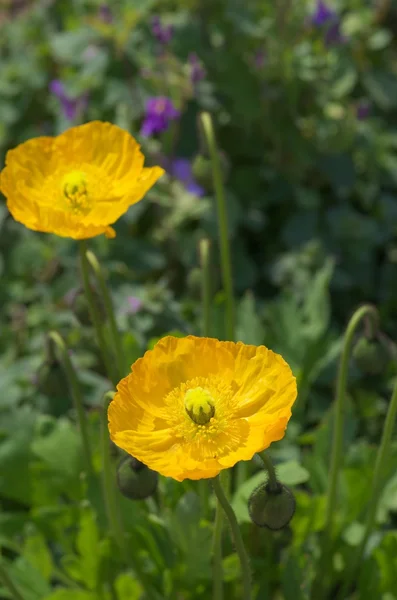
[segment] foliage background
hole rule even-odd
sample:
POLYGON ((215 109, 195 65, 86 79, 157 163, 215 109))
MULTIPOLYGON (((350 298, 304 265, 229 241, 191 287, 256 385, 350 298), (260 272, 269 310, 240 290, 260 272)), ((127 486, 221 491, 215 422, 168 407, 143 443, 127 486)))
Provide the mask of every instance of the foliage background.
MULTIPOLYGON (((95 0, 3 2, 0 6, 0 164, 8 149, 33 136, 56 134, 72 124, 98 119, 111 121, 135 134, 152 164, 165 156, 193 160, 203 151, 196 117, 202 109, 213 113, 225 171, 235 290, 238 299, 237 338, 248 343, 265 344, 282 353, 299 379, 299 402, 285 440, 271 449, 283 482, 294 487, 299 508, 289 531, 274 535, 249 525, 246 500, 261 476, 254 463, 246 468, 247 481, 234 481, 234 505, 247 537, 257 582, 256 598, 286 598, 309 597, 318 542, 315 533, 322 530, 332 417, 330 412, 341 333, 354 308, 365 301, 377 304, 386 336, 397 340, 397 129, 397 58, 396 49, 397 5, 394 1, 344 0, 333 4, 343 36, 337 43, 327 44, 326 27, 312 23, 316 6, 307 1, 247 2, 240 0, 168 0, 114 1, 106 9, 95 0), (162 136, 143 138, 140 133, 147 98, 157 95, 171 96, 182 115, 162 136), (61 79, 70 98, 87 98, 71 123, 49 84, 61 79), (151 19, 155 14, 174 27, 173 39, 164 51, 152 33, 151 19), (191 85, 189 54, 196 52, 207 74, 196 86, 191 85)), ((49 600, 107 598, 106 581, 113 580, 116 598, 139 598, 142 591, 133 576, 113 559, 99 494, 80 479, 80 449, 70 400, 60 367, 49 351, 45 333, 55 328, 65 336, 82 383, 94 441, 97 437, 100 398, 109 385, 93 341, 83 297, 79 293, 76 247, 72 241, 29 231, 11 219, 4 201, 0 199, 0 547, 27 600, 45 598, 49 600)), ((213 335, 224 339, 223 306, 217 250, 217 221, 206 165, 200 175, 207 193, 200 198, 188 192, 182 183, 168 173, 147 197, 118 222, 116 240, 94 239, 91 245, 106 266, 126 352, 132 362, 165 333, 200 333, 199 239, 206 234, 213 242, 213 335)), ((121 499, 135 550, 161 598, 210 598, 210 521, 204 514, 197 529, 200 500, 192 483, 161 482, 165 509, 157 515, 152 504, 131 504, 121 499)), ((333 572, 336 584, 348 565, 349 550, 359 543, 375 453, 395 373, 393 364, 371 376, 353 364, 351 369, 344 470, 341 489, 340 534, 333 572)), ((379 528, 372 542, 373 552, 357 586, 358 598, 396 598, 397 480, 392 468, 378 517, 379 528)), ((224 563, 230 598, 239 593, 236 557, 231 546, 224 563)))

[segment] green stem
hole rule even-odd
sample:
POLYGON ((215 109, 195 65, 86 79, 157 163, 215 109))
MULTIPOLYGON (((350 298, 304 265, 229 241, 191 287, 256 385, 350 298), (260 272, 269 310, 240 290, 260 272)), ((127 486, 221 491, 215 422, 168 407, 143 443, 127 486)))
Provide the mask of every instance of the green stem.
POLYGON ((222 170, 220 159, 215 137, 211 115, 206 112, 201 114, 201 121, 208 148, 212 166, 212 172, 216 199, 220 245, 220 253, 223 285, 225 294, 226 308, 226 333, 228 338, 233 342, 235 335, 235 327, 234 322, 235 316, 231 259, 225 192, 224 188, 222 170))
POLYGON ((116 386, 119 380, 114 364, 112 360, 104 334, 101 316, 96 303, 90 283, 89 274, 89 264, 87 258, 86 244, 84 240, 79 243, 81 265, 84 289, 89 308, 91 319, 95 329, 98 345, 101 352, 108 376, 114 385, 116 386))
POLYGON ((213 567, 213 600, 223 600, 223 576, 222 553, 222 542, 223 520, 223 512, 218 498, 216 506, 215 518, 212 545, 213 567))
MULTIPOLYGON (((211 318, 211 287, 210 264, 210 241, 206 238, 202 238, 199 243, 199 252, 201 268, 202 309, 202 334, 205 338, 210 336, 211 318)), ((209 509, 209 491, 208 482, 204 479, 198 482, 199 493, 201 502, 201 507, 203 515, 207 517, 209 509)))
POLYGON ((210 262, 210 241, 206 238, 202 238, 199 243, 199 250, 201 269, 202 307, 202 335, 209 338, 211 330, 211 285, 210 262))
POLYGON ((9 575, 0 558, 0 581, 2 581, 4 586, 8 591, 13 599, 14 600, 24 600, 24 598, 15 585, 12 579, 9 575))
POLYGON ((342 460, 345 400, 348 374, 349 360, 357 328, 363 319, 370 317, 376 328, 378 321, 378 314, 376 308, 371 305, 364 305, 355 311, 348 324, 345 332, 337 379, 335 400, 332 444, 327 499, 323 545, 317 570, 319 574, 314 588, 316 600, 324 597, 324 590, 327 585, 327 575, 328 567, 331 563, 329 556, 337 507, 337 489, 340 469, 342 460))
POLYGON ((86 257, 97 279, 104 303, 106 312, 110 326, 110 329, 113 340, 114 350, 117 361, 119 379, 123 378, 127 369, 125 364, 122 339, 116 323, 115 314, 112 299, 100 264, 94 253, 89 250, 86 253, 86 257))
POLYGON ((349 322, 345 333, 337 380, 335 403, 335 408, 329 480, 327 498, 325 527, 326 537, 331 540, 332 536, 333 523, 336 512, 337 489, 339 472, 341 464, 343 440, 345 398, 346 394, 349 360, 356 331, 361 321, 366 317, 371 315, 375 325, 378 321, 378 314, 376 308, 370 305, 365 305, 356 310, 349 322))
POLYGON ((112 537, 115 543, 119 548, 121 556, 126 564, 131 566, 149 598, 155 600, 157 597, 152 588, 150 581, 142 569, 137 558, 129 551, 126 543, 124 529, 117 499, 116 480, 112 467, 109 448, 110 448, 110 443, 108 431, 108 407, 111 400, 113 399, 115 392, 108 391, 104 396, 101 424, 101 444, 102 466, 103 488, 106 510, 112 537))
POLYGON ((264 465, 264 466, 268 473, 269 483, 269 489, 272 491, 276 491, 279 489, 279 485, 274 466, 272 462, 265 452, 263 451, 258 453, 264 465))
POLYGON ((229 522, 231 528, 233 540, 240 560, 243 584, 243 593, 242 600, 251 600, 251 573, 248 556, 246 552, 241 534, 235 514, 225 494, 220 481, 219 475, 212 480, 215 493, 220 504, 229 522))
POLYGON ((347 590, 354 579, 361 563, 368 540, 374 528, 379 501, 384 488, 384 476, 387 464, 390 461, 391 449, 390 450, 392 435, 395 427, 397 412, 397 382, 394 387, 392 395, 384 425, 380 446, 377 454, 372 482, 371 486, 372 492, 368 507, 363 538, 357 550, 349 577, 346 580, 340 593, 340 598, 345 598, 347 590))
POLYGON ((54 344, 58 352, 61 363, 67 377, 73 399, 79 425, 80 434, 82 439, 83 449, 87 471, 91 474, 93 473, 92 459, 86 415, 84 408, 83 398, 79 382, 65 343, 61 336, 55 331, 51 331, 49 334, 49 338, 54 344))

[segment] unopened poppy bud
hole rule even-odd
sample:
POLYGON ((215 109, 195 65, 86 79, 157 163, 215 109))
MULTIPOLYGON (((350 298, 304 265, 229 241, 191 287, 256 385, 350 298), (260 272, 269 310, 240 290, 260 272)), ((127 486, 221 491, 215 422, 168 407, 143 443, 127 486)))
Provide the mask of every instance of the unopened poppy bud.
POLYGON ((295 512, 296 504, 295 499, 290 489, 277 481, 276 487, 272 486, 268 483, 264 483, 257 487, 251 495, 248 502, 248 508, 251 519, 255 524, 261 527, 267 527, 272 530, 278 530, 283 528, 289 523, 295 512))
POLYGON ((376 375, 382 373, 388 365, 390 358, 390 352, 386 342, 379 338, 369 339, 365 337, 361 337, 354 346, 353 353, 354 360, 359 368, 364 372, 371 375, 376 375))
POLYGON ((147 498, 155 492, 157 487, 158 477, 157 472, 151 470, 134 457, 129 456, 121 461, 117 471, 117 480, 118 486, 122 494, 126 497, 133 500, 142 500, 147 498))

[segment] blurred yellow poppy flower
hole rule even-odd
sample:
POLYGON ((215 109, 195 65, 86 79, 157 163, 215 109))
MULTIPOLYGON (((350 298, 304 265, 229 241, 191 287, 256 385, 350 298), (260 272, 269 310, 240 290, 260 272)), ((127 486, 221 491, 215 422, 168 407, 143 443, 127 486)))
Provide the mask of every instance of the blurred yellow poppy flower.
POLYGON ((30 229, 76 239, 85 239, 104 233, 109 237, 115 237, 114 229, 110 226, 132 205, 140 200, 164 172, 161 167, 143 168, 144 157, 137 142, 128 132, 110 123, 94 121, 83 125, 71 128, 56 137, 38 137, 21 144, 7 153, 5 167, 0 175, 0 189, 7 199, 7 205, 14 218, 30 229))
POLYGON ((210 478, 241 460, 250 460, 253 455, 283 437, 297 393, 296 381, 288 365, 281 356, 264 347, 191 336, 182 339, 169 336, 159 341, 155 347, 132 365, 132 372, 118 384, 117 391, 108 411, 110 436, 115 444, 161 474, 178 480, 210 478))

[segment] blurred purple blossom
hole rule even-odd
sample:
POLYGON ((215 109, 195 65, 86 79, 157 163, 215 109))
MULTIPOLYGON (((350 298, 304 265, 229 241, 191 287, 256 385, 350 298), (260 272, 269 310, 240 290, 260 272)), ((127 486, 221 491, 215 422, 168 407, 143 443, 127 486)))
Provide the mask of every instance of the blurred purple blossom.
POLYGON ((165 46, 169 44, 173 36, 174 29, 172 25, 166 25, 168 26, 163 25, 163 24, 158 16, 153 16, 151 23, 151 27, 153 35, 158 41, 161 45, 165 46))
POLYGON ((179 118, 180 114, 180 111, 176 109, 171 99, 164 96, 155 97, 149 98, 145 106, 146 115, 141 130, 141 134, 146 137, 166 131, 171 121, 179 118))
POLYGON ((258 69, 259 69, 263 68, 266 62, 267 58, 267 52, 263 49, 258 49, 254 55, 253 60, 254 66, 258 69))
POLYGON ((311 18, 311 22, 314 26, 321 27, 326 24, 329 24, 329 22, 338 19, 338 15, 337 15, 336 11, 329 7, 323 0, 319 0, 317 3, 316 8, 311 18))
POLYGON ((101 21, 102 21, 109 24, 113 22, 113 16, 110 7, 106 4, 102 4, 99 8, 98 15, 101 21))
POLYGON ((310 19, 312 25, 318 28, 323 28, 325 31, 324 39, 325 43, 328 47, 344 43, 346 39, 343 35, 340 28, 340 19, 338 14, 334 9, 329 6, 322 0, 318 0, 315 10, 310 19))
POLYGON ((190 77, 192 84, 196 84, 205 78, 206 74, 204 67, 195 52, 189 53, 188 61, 190 68, 190 77))
POLYGON ((361 100, 360 100, 356 107, 356 116, 357 120, 361 121, 366 119, 369 117, 371 110, 371 105, 369 101, 365 99, 361 100))
POLYGON ((76 98, 72 98, 66 93, 64 85, 60 80, 55 79, 50 82, 49 88, 51 92, 60 100, 63 111, 65 118, 69 121, 73 121, 79 113, 83 112, 87 105, 88 99, 88 95, 84 94, 76 98))
POLYGON ((192 165, 189 159, 181 157, 178 157, 171 160, 167 159, 163 162, 163 166, 169 174, 182 183, 187 191, 199 197, 205 196, 205 189, 199 185, 194 178, 192 169, 192 165))
POLYGON ((138 297, 134 296, 128 296, 127 300, 128 304, 128 306, 126 312, 130 314, 135 314, 141 309, 143 304, 141 300, 138 297))

